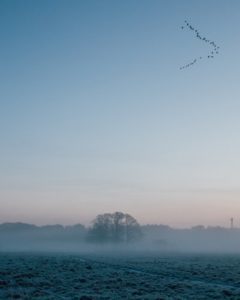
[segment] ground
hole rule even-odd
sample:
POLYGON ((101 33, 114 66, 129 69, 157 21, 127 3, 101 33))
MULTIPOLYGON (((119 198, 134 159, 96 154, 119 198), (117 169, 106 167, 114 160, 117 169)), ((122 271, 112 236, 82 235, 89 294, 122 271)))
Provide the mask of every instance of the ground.
POLYGON ((194 254, 189 255, 177 254, 125 255, 118 254, 114 255, 103 254, 99 255, 91 254, 59 254, 1 253, 0 258, 0 299, 36 299, 40 300, 49 299, 80 299, 84 300, 93 299, 163 299, 240 299, 240 255, 202 255, 194 254))

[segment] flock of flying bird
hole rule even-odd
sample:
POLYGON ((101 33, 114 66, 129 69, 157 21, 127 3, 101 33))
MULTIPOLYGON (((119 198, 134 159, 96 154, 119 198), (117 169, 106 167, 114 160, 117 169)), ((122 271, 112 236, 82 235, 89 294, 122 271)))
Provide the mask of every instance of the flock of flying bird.
MULTIPOLYGON (((208 59, 213 58, 214 58, 215 55, 219 54, 219 50, 220 48, 215 42, 210 40, 206 38, 201 35, 200 35, 199 31, 192 26, 189 22, 185 20, 184 23, 185 23, 183 27, 182 25, 181 28, 182 30, 186 28, 187 28, 193 32, 198 39, 210 45, 212 48, 207 57, 208 59)), ((187 68, 193 65, 199 60, 203 59, 203 57, 201 56, 197 58, 196 58, 191 62, 187 64, 180 67, 180 70, 187 68)))

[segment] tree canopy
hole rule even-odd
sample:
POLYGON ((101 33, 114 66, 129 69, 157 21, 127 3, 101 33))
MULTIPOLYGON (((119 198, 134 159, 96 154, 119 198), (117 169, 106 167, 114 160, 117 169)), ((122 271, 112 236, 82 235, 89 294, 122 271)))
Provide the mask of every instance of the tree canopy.
POLYGON ((116 212, 114 213, 109 213, 101 214, 96 217, 93 222, 93 226, 89 229, 88 239, 92 241, 99 242, 126 242, 135 241, 141 238, 142 234, 140 226, 135 218, 134 219, 131 215, 120 212, 116 212))

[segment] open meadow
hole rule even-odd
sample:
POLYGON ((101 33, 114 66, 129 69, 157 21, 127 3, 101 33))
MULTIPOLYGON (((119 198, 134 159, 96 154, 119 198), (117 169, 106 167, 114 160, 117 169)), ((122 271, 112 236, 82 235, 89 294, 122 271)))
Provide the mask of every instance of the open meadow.
POLYGON ((85 254, 25 253, 0 253, 0 299, 37 299, 41 300, 48 299, 132 299, 234 299, 240 299, 240 256, 236 255, 178 254, 154 254, 144 255, 139 253, 111 255, 107 253, 97 255, 92 253, 85 254))

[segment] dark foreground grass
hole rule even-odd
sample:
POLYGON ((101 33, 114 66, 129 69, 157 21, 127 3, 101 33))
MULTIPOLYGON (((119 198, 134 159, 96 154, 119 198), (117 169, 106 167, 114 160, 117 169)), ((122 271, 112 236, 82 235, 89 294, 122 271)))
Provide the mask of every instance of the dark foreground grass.
POLYGON ((36 299, 40 300, 51 299, 130 299, 240 299, 240 256, 232 255, 149 255, 125 256, 117 255, 94 255, 40 254, 15 253, 7 254, 3 252, 0 256, 0 299, 36 299))

